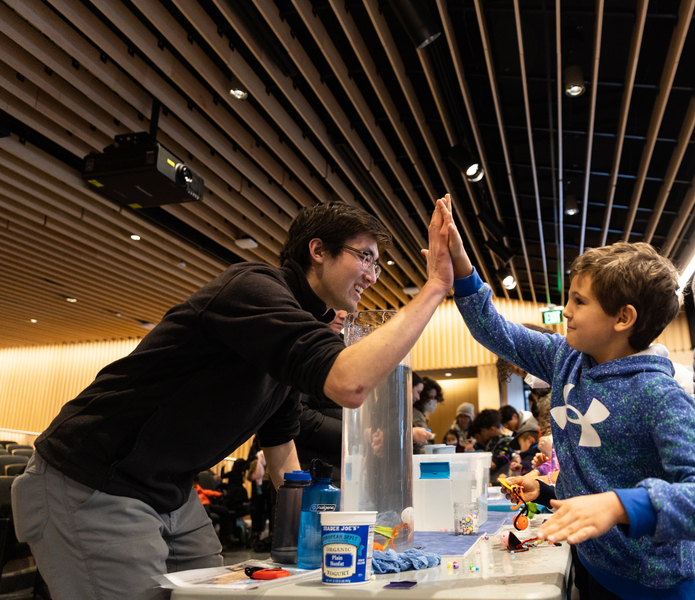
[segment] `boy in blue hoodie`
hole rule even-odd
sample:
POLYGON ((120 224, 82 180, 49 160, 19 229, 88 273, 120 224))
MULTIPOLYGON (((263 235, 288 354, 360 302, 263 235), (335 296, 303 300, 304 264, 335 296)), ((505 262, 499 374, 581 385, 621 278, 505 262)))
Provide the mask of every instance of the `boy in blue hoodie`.
MULTIPOLYGON (((455 226, 450 224, 450 244, 455 276, 455 301, 473 337, 495 354, 549 383, 553 388, 551 408, 553 438, 561 469, 556 488, 555 515, 543 524, 539 536, 576 545, 579 557, 593 579, 592 587, 605 597, 674 599, 695 597, 695 543, 695 500, 695 403, 673 378, 674 370, 671 361, 648 350, 651 343, 679 312, 678 271, 649 245, 622 243, 590 250, 574 261, 570 272, 571 284, 564 316, 567 320, 567 336, 542 334, 504 320, 492 304, 490 287, 481 281, 467 255, 455 226)), ((531 501, 540 490, 533 478, 523 478, 526 498, 531 501)), ((437 201, 450 210, 450 199, 437 201)))

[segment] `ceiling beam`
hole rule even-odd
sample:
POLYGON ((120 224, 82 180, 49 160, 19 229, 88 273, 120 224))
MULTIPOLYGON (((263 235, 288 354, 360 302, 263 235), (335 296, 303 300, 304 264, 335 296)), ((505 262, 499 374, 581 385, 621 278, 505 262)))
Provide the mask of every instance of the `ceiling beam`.
POLYGON ((592 78, 591 94, 589 115, 585 165, 584 189, 583 190, 584 198, 582 206, 582 225, 580 237, 580 254, 583 254, 584 249, 588 204, 590 181, 591 164, 593 148, 593 132, 595 121, 597 96, 598 86, 597 85, 600 62, 603 22, 603 18, 604 0, 596 0, 596 16, 595 20, 592 78))
POLYGON ((493 101, 498 124, 499 134, 506 166, 507 176, 509 184, 521 242, 521 247, 524 257, 527 275, 533 302, 537 302, 534 285, 525 244, 517 196, 517 192, 505 133, 498 88, 495 77, 495 71, 490 48, 490 43, 481 0, 474 0, 477 18, 481 36, 493 101))
POLYGON ((649 0, 638 0, 636 12, 636 21, 633 29, 624 86, 624 90, 621 103, 611 172, 611 176, 601 238, 601 246, 605 246, 609 227, 620 167, 630 106, 635 83, 635 78, 639 59, 646 20, 649 0))
POLYGON ((519 55, 520 66, 522 78, 522 87, 527 127, 528 140, 534 188, 538 227, 543 264, 543 272, 546 295, 546 303, 550 305, 550 292, 545 254, 545 244, 537 173, 535 161, 535 154, 528 94, 523 36, 518 0, 514 0, 514 9, 519 55))
POLYGON ((658 132, 662 122, 680 59, 692 18, 695 5, 695 0, 682 0, 680 5, 678 21, 673 33, 659 87, 659 93, 655 102, 648 129, 647 138, 641 157, 638 173, 637 180, 633 189, 629 211, 625 221, 623 241, 629 241, 647 173, 654 149, 658 132))

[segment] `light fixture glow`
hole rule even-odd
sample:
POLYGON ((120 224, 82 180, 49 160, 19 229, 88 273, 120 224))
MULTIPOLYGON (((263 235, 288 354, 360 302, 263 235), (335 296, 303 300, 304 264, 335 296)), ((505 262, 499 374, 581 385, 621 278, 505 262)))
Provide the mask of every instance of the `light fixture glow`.
POLYGON ((470 182, 477 182, 481 180, 485 173, 483 168, 479 159, 472 154, 469 149, 460 143, 450 148, 447 158, 462 172, 470 182))
POLYGON ((582 95, 586 89, 583 73, 581 67, 577 65, 569 65, 564 70, 564 84, 565 94, 570 97, 577 97, 582 95))
POLYGON ((258 243, 254 239, 249 237, 241 238, 235 240, 235 244, 240 248, 245 249, 253 249, 258 247, 258 243))
POLYGON ((386 263, 388 266, 392 266, 396 263, 392 260, 387 260, 386 263))
POLYGON ((31 324, 32 323, 36 323, 38 322, 37 319, 30 319, 31 324))
POLYGON ((417 286, 407 286, 403 288, 403 292, 408 295, 412 296, 418 294, 420 290, 421 289, 417 286))
POLYGON ((444 376, 448 377, 452 377, 453 374, 449 372, 448 372, 444 374, 446 375, 444 376))
POLYGON ((497 270, 497 274, 501 281, 504 288, 508 290, 512 290, 516 287, 517 283, 512 273, 511 268, 503 267, 497 270))
POLYGON ((187 264, 183 260, 179 262, 177 266, 180 268, 186 268, 187 264))
POLYGON ((574 216, 579 212, 577 199, 574 194, 570 194, 564 197, 564 212, 569 216, 574 216))
POLYGON ((132 240, 137 241, 141 240, 141 238, 140 236, 136 234, 132 234, 130 237, 132 240))
POLYGON ((230 89, 230 95, 231 95, 237 99, 242 101, 247 99, 248 95, 249 94, 245 91, 240 89, 230 89))
POLYGON ((70 303, 76 303, 77 301, 77 299, 72 297, 66 297, 66 301, 70 303))
POLYGON ((466 176, 470 182, 477 182, 481 180, 484 175, 484 171, 482 167, 479 163, 475 162, 468 167, 465 172, 466 176))

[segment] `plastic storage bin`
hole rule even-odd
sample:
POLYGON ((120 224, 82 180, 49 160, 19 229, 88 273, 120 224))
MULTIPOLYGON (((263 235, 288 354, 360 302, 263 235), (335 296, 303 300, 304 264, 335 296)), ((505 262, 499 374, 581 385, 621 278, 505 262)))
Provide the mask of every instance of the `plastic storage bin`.
POLYGON ((413 455, 413 492, 414 526, 416 531, 453 531, 454 517, 453 502, 479 502, 479 523, 484 523, 487 519, 487 491, 489 480, 491 453, 486 452, 452 454, 413 455))

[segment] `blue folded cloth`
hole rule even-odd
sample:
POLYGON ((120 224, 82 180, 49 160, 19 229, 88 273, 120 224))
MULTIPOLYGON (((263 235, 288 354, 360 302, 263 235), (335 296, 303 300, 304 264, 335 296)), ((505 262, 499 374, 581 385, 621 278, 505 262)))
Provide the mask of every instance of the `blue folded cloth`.
POLYGON ((426 552, 413 548, 397 554, 393 549, 382 551, 375 550, 372 554, 372 570, 374 574, 397 573, 413 569, 416 570, 438 566, 441 562, 441 555, 426 552))

